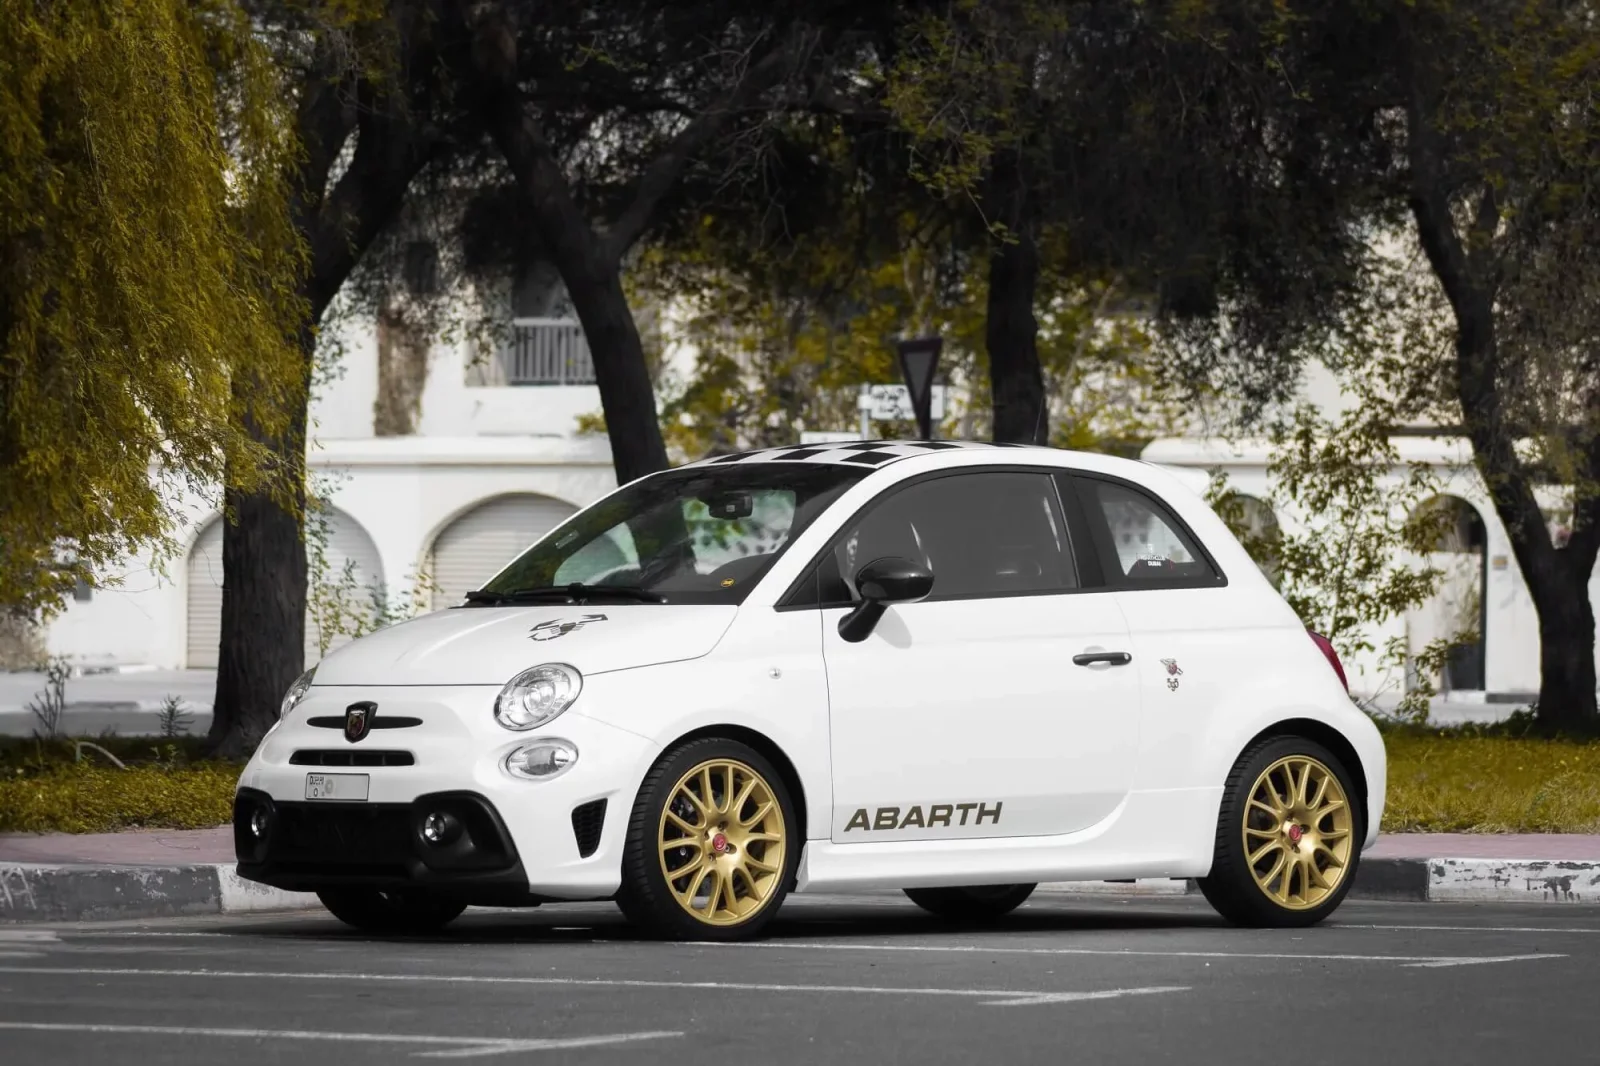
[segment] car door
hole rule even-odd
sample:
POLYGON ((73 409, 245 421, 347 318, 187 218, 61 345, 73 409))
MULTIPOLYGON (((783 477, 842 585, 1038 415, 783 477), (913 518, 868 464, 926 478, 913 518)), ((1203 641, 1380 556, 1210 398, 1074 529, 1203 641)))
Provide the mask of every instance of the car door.
POLYGON ((893 486, 846 525, 821 560, 816 579, 821 605, 834 790, 831 839, 840 842, 1066 834, 1090 826, 1110 815, 1127 791, 1138 734, 1138 687, 1127 664, 1128 630, 1112 593, 1084 585, 1073 549, 1073 537, 1055 480, 1045 469, 966 468, 893 486), (921 602, 890 606, 867 639, 853 643, 840 636, 838 623, 859 599, 850 580, 863 564, 886 557, 903 557, 932 570, 933 592, 921 602))
POLYGON ((1078 474, 1063 483, 1063 493, 1076 496, 1102 572, 1127 620, 1137 676, 1143 692, 1143 736, 1140 787, 1179 787, 1192 783, 1185 777, 1195 745, 1207 734, 1214 715, 1226 712, 1228 692, 1261 675, 1260 649, 1269 646, 1272 633, 1254 633, 1259 621, 1244 615, 1222 572, 1189 527, 1157 495, 1140 486, 1106 476, 1078 474))

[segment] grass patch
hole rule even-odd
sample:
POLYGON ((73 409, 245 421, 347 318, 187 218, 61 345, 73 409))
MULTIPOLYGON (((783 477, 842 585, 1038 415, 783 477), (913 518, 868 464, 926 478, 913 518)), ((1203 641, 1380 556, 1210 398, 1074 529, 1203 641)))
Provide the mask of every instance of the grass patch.
POLYGON ((243 764, 202 759, 202 741, 197 738, 168 739, 107 736, 91 740, 104 751, 76 748, 73 740, 44 741, 33 738, 0 738, 0 832, 49 832, 92 833, 134 828, 190 829, 212 827, 230 821, 233 793, 243 764), (105 753, 124 763, 120 769, 105 753))
POLYGON ((237 764, 212 762, 177 766, 140 765, 122 769, 81 764, 0 780, 0 831, 90 833, 133 828, 193 829, 217 826, 231 820, 232 800, 240 769, 237 764))
POLYGON ((1470 731, 1406 730, 1386 730, 1389 770, 1388 800, 1381 830, 1388 832, 1545 833, 1600 833, 1600 742, 1519 738, 1470 731))

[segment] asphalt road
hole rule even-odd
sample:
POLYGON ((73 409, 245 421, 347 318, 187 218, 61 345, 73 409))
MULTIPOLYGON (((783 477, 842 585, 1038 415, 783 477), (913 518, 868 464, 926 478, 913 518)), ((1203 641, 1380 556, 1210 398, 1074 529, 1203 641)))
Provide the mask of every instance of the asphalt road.
POLYGON ((898 897, 794 897, 762 943, 732 947, 637 941, 609 905, 567 906, 520 912, 471 912, 439 937, 379 940, 353 934, 326 916, 203 918, 146 923, 0 929, 0 1058, 13 1063, 377 1064, 404 1058, 579 1063, 1095 1063, 1474 1063, 1595 1061, 1594 996, 1600 988, 1600 908, 1349 903, 1332 923, 1304 932, 1227 929, 1194 898, 1119 901, 1042 895, 997 927, 944 928, 898 897))

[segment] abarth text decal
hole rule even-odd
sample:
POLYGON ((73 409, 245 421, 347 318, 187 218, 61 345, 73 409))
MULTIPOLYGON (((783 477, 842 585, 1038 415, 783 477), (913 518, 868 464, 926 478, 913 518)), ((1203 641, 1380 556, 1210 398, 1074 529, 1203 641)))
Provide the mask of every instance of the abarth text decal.
POLYGON ((970 816, 972 825, 982 825, 987 818, 996 825, 1000 820, 1003 803, 997 800, 992 809, 985 803, 933 804, 928 806, 926 814, 922 805, 911 806, 901 817, 901 808, 893 807, 877 808, 869 814, 867 809, 856 809, 845 827, 846 832, 854 829, 883 831, 910 828, 950 827, 954 824, 968 825, 970 816), (958 813, 959 823, 951 821, 958 813))

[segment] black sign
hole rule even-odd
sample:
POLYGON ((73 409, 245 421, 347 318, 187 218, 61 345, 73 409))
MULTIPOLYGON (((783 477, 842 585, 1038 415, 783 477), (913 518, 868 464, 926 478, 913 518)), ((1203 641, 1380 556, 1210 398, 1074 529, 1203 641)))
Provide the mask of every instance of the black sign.
POLYGON ((903 378, 907 387, 918 429, 920 439, 934 439, 931 418, 931 391, 942 348, 942 337, 926 337, 900 341, 897 346, 903 378))

